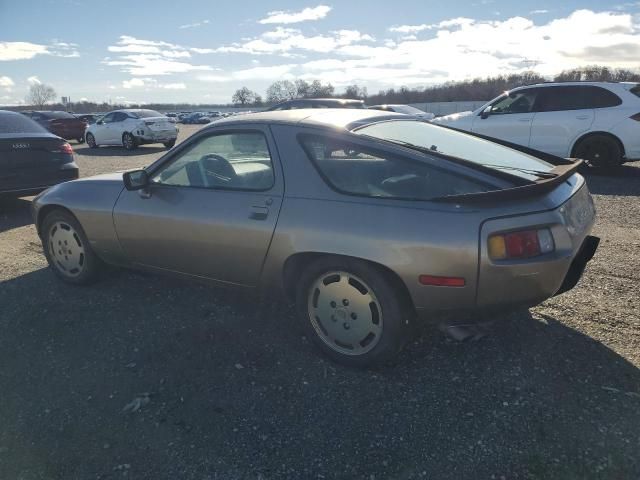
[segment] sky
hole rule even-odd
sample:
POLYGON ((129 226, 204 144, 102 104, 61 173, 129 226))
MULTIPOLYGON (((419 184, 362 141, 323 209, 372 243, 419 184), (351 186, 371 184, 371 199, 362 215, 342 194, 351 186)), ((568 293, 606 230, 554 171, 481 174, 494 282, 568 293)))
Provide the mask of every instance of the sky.
POLYGON ((640 70, 640 1, 549 0, 472 0, 468 1, 412 0, 223 1, 207 0, 0 0, 0 105, 22 104, 31 84, 42 83, 53 86, 59 96, 70 96, 73 101, 148 102, 229 103, 235 90, 244 85, 262 95, 273 81, 299 78, 332 83, 338 92, 353 83, 366 86, 370 94, 391 87, 414 87, 492 75, 514 73, 532 69, 546 77, 570 68, 593 64, 640 70))

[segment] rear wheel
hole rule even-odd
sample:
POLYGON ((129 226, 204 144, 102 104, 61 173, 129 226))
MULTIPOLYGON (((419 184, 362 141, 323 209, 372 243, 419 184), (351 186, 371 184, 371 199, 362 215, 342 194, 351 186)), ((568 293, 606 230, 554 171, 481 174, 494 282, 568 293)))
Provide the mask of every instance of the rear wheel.
POLYGON ((68 212, 61 210, 54 210, 45 217, 42 224, 41 233, 44 252, 48 262, 55 274, 65 282, 78 285, 89 284, 96 280, 103 265, 101 261, 94 252, 79 222, 68 212))
POLYGON ((586 137, 578 142, 574 150, 574 156, 584 160, 592 167, 601 168, 609 168, 619 166, 622 162, 622 151, 618 142, 614 139, 606 135, 596 134, 586 137))
POLYGON ((335 361, 349 366, 366 367, 384 363, 397 354, 408 340, 409 326, 407 311, 399 294, 387 277, 373 266, 357 260, 334 258, 324 258, 312 263, 303 274, 296 295, 298 310, 305 329, 316 345, 329 357, 335 361))
POLYGON ((97 148, 98 146, 95 140, 95 138, 93 134, 89 133, 86 134, 86 139, 87 145, 91 148, 97 148))
POLYGON ((123 145, 126 150, 132 150, 137 149, 138 145, 134 137, 131 133, 125 132, 122 137, 122 141, 123 145))
POLYGON ((167 142, 165 142, 163 143, 165 147, 169 149, 174 147, 176 142, 176 141, 174 138, 174 140, 167 142))

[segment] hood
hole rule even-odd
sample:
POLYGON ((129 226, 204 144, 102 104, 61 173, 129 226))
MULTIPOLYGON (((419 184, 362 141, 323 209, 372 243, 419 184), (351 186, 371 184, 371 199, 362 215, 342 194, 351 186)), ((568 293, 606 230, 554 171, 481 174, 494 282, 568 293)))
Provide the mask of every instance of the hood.
POLYGON ((455 122, 465 118, 469 117, 474 113, 471 111, 464 111, 466 112, 461 112, 443 116, 433 119, 433 122, 440 122, 442 123, 455 122))
POLYGON ((118 183, 123 186, 123 173, 128 170, 123 170, 117 172, 98 175, 83 178, 72 181, 75 183, 118 183))

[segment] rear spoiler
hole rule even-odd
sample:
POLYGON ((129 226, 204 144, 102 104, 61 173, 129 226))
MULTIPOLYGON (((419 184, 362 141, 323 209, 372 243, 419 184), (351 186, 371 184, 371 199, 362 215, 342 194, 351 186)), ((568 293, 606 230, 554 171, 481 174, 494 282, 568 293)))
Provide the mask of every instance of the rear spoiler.
POLYGON ((548 192, 552 190, 565 181, 575 173, 584 162, 580 159, 560 159, 564 162, 554 168, 549 172, 558 175, 552 178, 540 179, 533 183, 506 189, 495 190, 484 192, 448 196, 431 199, 430 201, 446 203, 475 203, 486 203, 500 201, 511 201, 526 198, 548 192))

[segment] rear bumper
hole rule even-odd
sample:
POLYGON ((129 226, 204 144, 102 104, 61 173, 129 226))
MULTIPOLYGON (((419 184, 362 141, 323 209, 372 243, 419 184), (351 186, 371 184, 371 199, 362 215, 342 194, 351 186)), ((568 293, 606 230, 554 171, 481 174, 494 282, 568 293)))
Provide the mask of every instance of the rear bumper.
POLYGON ((43 172, 36 170, 29 170, 4 181, 0 182, 0 195, 22 196, 34 195, 54 185, 79 178, 79 170, 77 164, 74 163, 64 164, 64 168, 55 171, 43 172))
POLYGON ((144 144, 161 143, 176 141, 177 137, 177 132, 169 132, 165 133, 163 132, 154 133, 135 136, 136 142, 140 145, 144 144))
POLYGON ((593 236, 587 236, 584 241, 578 253, 572 262, 570 267, 560 288, 554 295, 559 295, 568 291, 575 287, 582 276, 587 264, 593 257, 598 247, 600 240, 600 238, 593 236))

